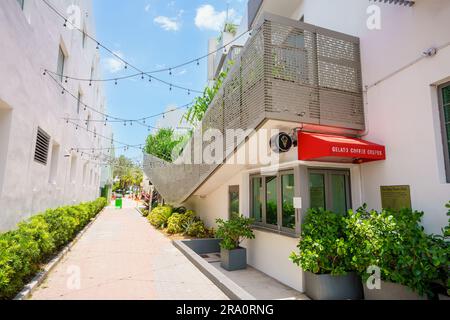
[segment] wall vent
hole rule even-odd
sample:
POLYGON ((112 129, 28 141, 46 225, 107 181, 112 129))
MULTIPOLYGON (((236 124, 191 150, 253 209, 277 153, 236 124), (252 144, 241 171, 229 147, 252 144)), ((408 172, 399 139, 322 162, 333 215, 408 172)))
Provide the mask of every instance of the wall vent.
POLYGON ((43 165, 47 165, 49 148, 50 142, 50 137, 45 131, 38 127, 36 142, 34 158, 35 161, 43 165))

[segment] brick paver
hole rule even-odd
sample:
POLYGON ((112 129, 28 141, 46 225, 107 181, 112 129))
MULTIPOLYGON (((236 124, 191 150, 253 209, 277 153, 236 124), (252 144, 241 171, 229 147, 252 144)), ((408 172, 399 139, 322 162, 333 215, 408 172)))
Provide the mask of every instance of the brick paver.
POLYGON ((46 280, 34 293, 32 299, 39 300, 120 300, 148 300, 152 299, 173 300, 189 299, 194 300, 207 300, 228 299, 225 295, 178 251, 167 238, 150 226, 133 207, 134 203, 127 201, 124 209, 120 210, 109 208, 103 212, 66 257, 59 263, 46 280))

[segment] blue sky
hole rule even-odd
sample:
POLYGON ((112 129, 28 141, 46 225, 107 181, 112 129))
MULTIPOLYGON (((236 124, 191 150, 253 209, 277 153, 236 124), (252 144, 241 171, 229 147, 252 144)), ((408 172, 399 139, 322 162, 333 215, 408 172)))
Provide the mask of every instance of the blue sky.
MULTIPOLYGON (((240 0, 135 0, 131 1, 115 0, 93 0, 96 25, 96 34, 100 42, 140 69, 148 71, 179 64, 207 53, 207 43, 209 38, 217 36, 223 23, 228 2, 231 19, 238 21, 244 11, 246 1, 240 0)), ((105 84, 108 111, 111 115, 130 119, 150 116, 190 102, 196 94, 188 96, 187 92, 176 89, 170 91, 168 87, 154 81, 150 84, 138 78, 120 81, 116 87, 113 83, 105 84)), ((206 60, 202 60, 199 66, 193 64, 173 71, 171 75, 167 72, 154 75, 178 85, 202 91, 206 83, 206 60)), ((149 133, 146 128, 135 125, 131 127, 120 124, 112 124, 116 140, 131 144, 142 144, 149 133)), ((113 77, 128 74, 133 70, 125 70, 119 61, 106 52, 101 50, 103 77, 113 77)), ((160 118, 156 118, 148 124, 155 126, 165 126, 176 125, 181 115, 181 111, 160 118)), ((131 157, 142 158, 141 153, 136 150, 129 150, 126 155, 131 157)), ((118 150, 117 155, 124 152, 118 150)))

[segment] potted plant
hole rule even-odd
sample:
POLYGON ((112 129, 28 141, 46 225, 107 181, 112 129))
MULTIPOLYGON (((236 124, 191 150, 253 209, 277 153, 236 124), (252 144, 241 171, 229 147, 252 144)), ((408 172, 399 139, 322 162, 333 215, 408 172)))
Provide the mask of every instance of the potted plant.
POLYGON ((302 229, 302 236, 298 248, 300 253, 292 253, 290 259, 296 264, 301 267, 305 274, 305 282, 306 294, 311 298, 315 300, 356 300, 362 298, 362 291, 361 280, 351 267, 351 258, 348 253, 349 249, 344 230, 345 225, 344 216, 321 209, 310 209, 307 214, 302 229))
POLYGON ((433 282, 441 278, 443 269, 448 264, 447 251, 445 241, 426 234, 420 223, 424 213, 407 209, 396 212, 384 211, 380 213, 375 211, 369 212, 364 207, 355 212, 351 212, 347 220, 347 234, 353 267, 359 271, 364 281, 364 291, 366 300, 418 300, 434 296, 431 287, 433 282), (371 265, 379 270, 380 282, 380 287, 373 289, 367 285, 370 275, 366 272, 371 265))
POLYGON ((240 245, 244 239, 254 239, 255 237, 251 227, 254 221, 241 215, 235 214, 227 221, 220 219, 216 220, 218 227, 216 233, 216 237, 221 240, 220 244, 221 250, 221 265, 225 270, 232 271, 246 269, 247 265, 247 253, 245 248, 240 247, 240 245))

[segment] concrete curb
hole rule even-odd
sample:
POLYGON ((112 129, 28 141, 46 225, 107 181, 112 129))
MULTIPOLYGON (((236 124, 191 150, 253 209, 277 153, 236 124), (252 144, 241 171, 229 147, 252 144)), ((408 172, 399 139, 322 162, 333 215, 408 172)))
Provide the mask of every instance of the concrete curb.
POLYGON ((25 300, 29 299, 37 288, 39 286, 45 281, 49 274, 58 264, 71 250, 81 238, 90 228, 96 221, 99 216, 109 207, 105 207, 83 230, 78 233, 74 240, 67 245, 48 263, 46 265, 41 272, 38 273, 22 290, 13 300, 19 300, 17 301, 25 300))
POLYGON ((205 276, 217 286, 220 290, 232 300, 255 300, 257 299, 243 289, 234 282, 219 271, 202 258, 185 244, 184 245, 183 240, 175 240, 177 241, 172 241, 173 245, 185 255, 205 276))

